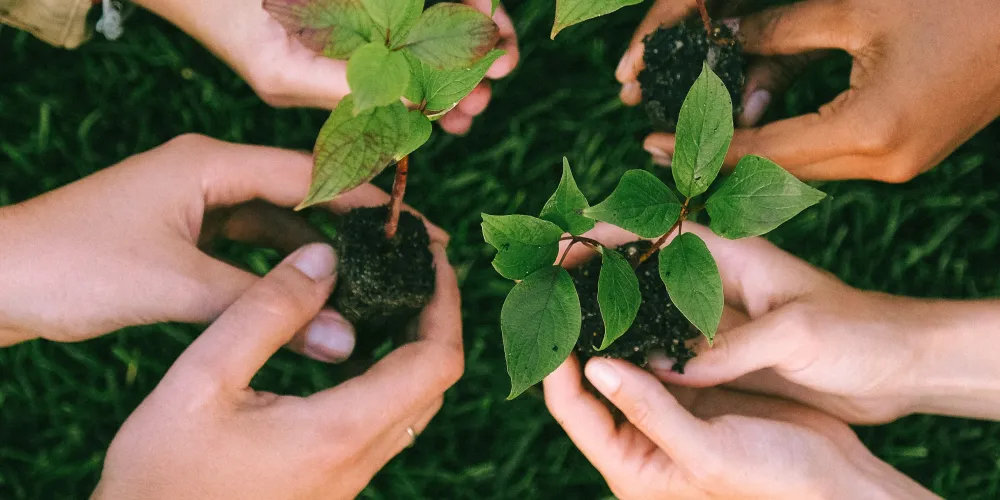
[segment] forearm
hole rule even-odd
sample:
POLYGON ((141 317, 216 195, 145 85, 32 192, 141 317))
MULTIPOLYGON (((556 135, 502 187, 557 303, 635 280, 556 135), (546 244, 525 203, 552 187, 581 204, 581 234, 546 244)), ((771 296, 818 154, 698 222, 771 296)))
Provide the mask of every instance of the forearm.
POLYGON ((909 378, 913 397, 912 412, 919 413, 1000 420, 1000 300, 980 301, 925 301, 919 313, 920 322, 924 324, 914 359, 913 373, 909 378))
POLYGON ((7 244, 0 246, 0 348, 7 347, 36 338, 37 336, 25 331, 19 325, 13 305, 21 287, 16 270, 19 269, 18 244, 25 244, 25 238, 18 229, 17 223, 13 216, 17 206, 0 207, 0 234, 4 234, 7 244))

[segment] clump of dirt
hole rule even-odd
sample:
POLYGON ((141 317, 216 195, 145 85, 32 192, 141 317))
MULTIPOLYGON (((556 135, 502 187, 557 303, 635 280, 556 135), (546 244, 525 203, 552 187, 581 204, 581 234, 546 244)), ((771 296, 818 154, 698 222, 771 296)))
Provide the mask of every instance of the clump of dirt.
POLYGON ((690 89, 700 74, 705 62, 722 79, 730 93, 735 116, 742 112, 742 93, 744 88, 746 63, 741 46, 730 27, 720 23, 713 24, 713 35, 709 36, 700 18, 692 18, 673 27, 663 27, 646 37, 644 57, 645 69, 637 76, 642 90, 644 107, 655 131, 671 133, 675 132, 680 109, 690 89))
POLYGON ((337 232, 332 242, 338 256, 338 276, 336 288, 328 303, 354 325, 357 333, 356 356, 366 357, 393 335, 404 332, 408 324, 417 317, 433 296, 436 284, 433 256, 429 249, 430 239, 423 220, 405 211, 401 214, 397 234, 391 241, 386 238, 384 228, 389 208, 382 207, 356 209, 342 216, 336 225, 337 232))
MULTIPOLYGON (((658 272, 658 260, 655 254, 636 269, 642 300, 636 319, 628 331, 607 349, 603 351, 597 351, 603 340, 605 328, 598 302, 598 281, 601 265, 601 259, 594 259, 572 271, 571 275, 580 297, 582 316, 582 325, 576 351, 582 362, 592 357, 602 357, 624 359, 642 367, 646 365, 650 351, 657 349, 665 351, 666 355, 675 360, 673 370, 683 374, 684 365, 696 355, 686 344, 688 340, 696 338, 699 334, 697 330, 672 303, 658 272)), ((633 263, 652 245, 644 240, 621 246, 618 251, 633 263)))

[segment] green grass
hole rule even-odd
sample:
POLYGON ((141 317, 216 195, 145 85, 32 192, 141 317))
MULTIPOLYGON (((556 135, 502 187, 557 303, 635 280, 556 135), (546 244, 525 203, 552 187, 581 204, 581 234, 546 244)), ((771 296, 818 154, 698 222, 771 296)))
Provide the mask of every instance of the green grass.
MULTIPOLYGON (((643 11, 638 7, 567 31, 554 43, 547 38, 553 13, 551 0, 509 2, 523 39, 523 64, 513 77, 497 85, 495 102, 466 139, 437 134, 415 157, 409 201, 453 234, 451 254, 463 281, 468 367, 466 377, 448 395, 446 406, 419 443, 386 467, 361 497, 369 499, 605 498, 609 495, 602 481, 550 418, 537 392, 506 403, 508 387, 498 324, 500 305, 510 285, 494 273, 479 228, 479 213, 537 213, 559 178, 561 156, 570 156, 585 194, 595 198, 608 193, 626 168, 652 168, 640 144, 647 126, 641 112, 620 106, 612 73, 625 43, 643 11)), ((124 39, 118 43, 96 40, 75 53, 56 50, 8 27, 0 33, 0 205, 19 202, 67 183, 189 131, 227 140, 308 149, 326 114, 318 111, 268 109, 232 72, 180 32, 146 14, 129 21, 124 39)), ((1000 262, 996 259, 1000 227, 1000 129, 995 124, 931 173, 901 187, 857 182, 823 184, 832 198, 775 233, 774 241, 856 286, 908 295, 962 298, 996 296, 1000 290, 1000 262)), ((0 351, 0 499, 84 498, 97 481, 103 453, 118 427, 199 330, 182 324, 132 329, 77 346, 35 342, 0 351)), ((946 418, 911 417, 890 425, 858 431, 876 454, 948 498, 989 499, 1000 496, 1000 424, 946 418)), ((261 373, 258 386, 302 395, 330 384, 330 369, 283 352, 261 373)), ((848 62, 842 59, 817 68, 798 84, 777 115, 812 109, 845 86, 848 62)), ((275 257, 270 252, 233 246, 229 255, 260 269, 275 257)))

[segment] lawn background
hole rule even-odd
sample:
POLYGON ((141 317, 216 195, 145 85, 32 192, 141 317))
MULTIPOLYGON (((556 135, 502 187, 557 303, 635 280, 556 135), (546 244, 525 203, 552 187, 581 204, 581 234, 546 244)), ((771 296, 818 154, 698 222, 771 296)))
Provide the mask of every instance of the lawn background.
MULTIPOLYGON (((610 496, 600 479, 551 419, 536 391, 510 403, 498 321, 503 298, 510 286, 490 268, 491 250, 482 242, 478 213, 537 213, 559 179, 561 156, 569 155, 582 189, 593 201, 609 193, 625 169, 653 168, 640 145, 647 127, 642 112, 620 105, 612 71, 645 7, 640 6, 566 31, 555 43, 547 39, 553 16, 552 0, 508 1, 522 39, 522 65, 512 77, 496 85, 492 105, 465 139, 439 133, 415 156, 408 201, 453 234, 450 252, 462 282, 468 371, 418 445, 388 465, 361 497, 369 499, 603 498, 610 496)), ((154 16, 138 13, 129 20, 123 40, 114 44, 99 38, 74 52, 55 50, 12 28, 0 30, 0 206, 19 202, 63 185, 189 131, 231 141, 309 149, 326 113, 312 110, 273 110, 264 105, 240 79, 192 40, 154 16)), ((864 182, 827 183, 821 186, 832 197, 772 235, 781 246, 859 287, 909 295, 958 298, 997 296, 1000 264, 996 250, 1000 239, 1000 129, 994 124, 931 173, 901 187, 864 182)), ((33 342, 0 351, 0 499, 85 498, 98 480, 104 451, 118 427, 200 329, 172 324, 131 329, 80 345, 33 342)), ((876 454, 949 499, 991 499, 1000 497, 1000 426, 993 423, 918 416, 859 432, 876 454)), ((776 109, 775 116, 812 110, 846 87, 850 61, 841 56, 811 70, 776 109)), ((257 387, 304 395, 329 385, 332 372, 322 365, 282 352, 258 376, 257 387)), ((273 252, 230 245, 221 250, 261 273, 278 257, 273 252)))

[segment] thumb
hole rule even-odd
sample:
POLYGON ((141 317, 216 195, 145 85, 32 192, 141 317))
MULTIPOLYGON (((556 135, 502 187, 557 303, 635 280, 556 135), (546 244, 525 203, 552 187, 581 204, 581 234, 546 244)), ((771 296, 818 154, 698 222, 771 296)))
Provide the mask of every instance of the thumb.
POLYGON ((814 51, 809 53, 785 56, 762 57, 752 63, 747 72, 746 84, 744 89, 743 110, 738 119, 738 126, 743 127, 752 127, 758 124, 775 98, 787 90, 798 76, 812 63, 827 55, 827 51, 814 51))
POLYGON ((695 465, 712 458, 711 435, 709 423, 699 419, 686 410, 668 390, 651 375, 627 362, 594 358, 585 367, 586 378, 625 415, 629 422, 659 447, 673 460, 684 468, 688 465, 695 465))
POLYGON ((274 353, 286 344, 318 314, 333 288, 336 258, 332 248, 324 244, 312 244, 298 250, 287 258, 268 275, 250 288, 207 330, 192 344, 178 360, 174 369, 183 371, 189 369, 205 374, 210 379, 206 383, 231 389, 241 389, 247 387, 251 379, 274 353))
POLYGON ((784 308, 717 336, 713 347, 704 350, 686 364, 682 375, 672 370, 674 362, 660 355, 651 357, 649 367, 656 376, 666 383, 694 387, 711 387, 731 382, 745 375, 767 368, 776 367, 795 357, 794 353, 801 349, 803 336, 802 322, 795 320, 796 314, 787 314, 784 308))

